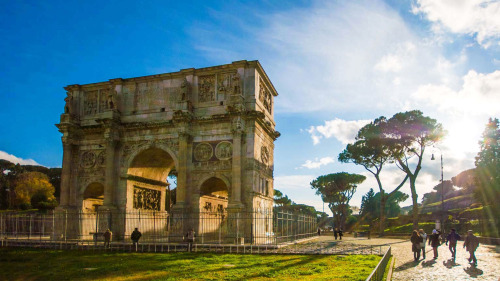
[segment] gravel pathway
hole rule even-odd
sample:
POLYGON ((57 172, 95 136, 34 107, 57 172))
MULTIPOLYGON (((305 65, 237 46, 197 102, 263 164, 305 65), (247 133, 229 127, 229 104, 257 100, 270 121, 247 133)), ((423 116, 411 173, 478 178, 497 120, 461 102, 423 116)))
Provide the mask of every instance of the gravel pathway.
POLYGON ((406 281, 413 280, 423 281, 430 280, 434 281, 469 280, 483 280, 500 281, 500 246, 493 246, 481 244, 476 252, 476 256, 478 260, 478 266, 476 267, 469 265, 468 260, 469 255, 463 247, 463 242, 460 241, 457 246, 457 257, 454 262, 451 258, 451 254, 447 246, 444 245, 438 248, 439 259, 434 260, 431 246, 426 248, 426 259, 421 259, 415 263, 411 249, 411 244, 408 240, 384 238, 374 238, 370 239, 362 238, 345 237, 342 241, 336 241, 330 236, 323 236, 316 240, 305 243, 303 247, 309 244, 326 245, 332 245, 328 243, 335 243, 339 254, 342 248, 351 249, 370 246, 374 249, 381 247, 385 253, 385 247, 379 245, 390 245, 393 256, 396 258, 393 275, 393 280, 402 280, 406 281))

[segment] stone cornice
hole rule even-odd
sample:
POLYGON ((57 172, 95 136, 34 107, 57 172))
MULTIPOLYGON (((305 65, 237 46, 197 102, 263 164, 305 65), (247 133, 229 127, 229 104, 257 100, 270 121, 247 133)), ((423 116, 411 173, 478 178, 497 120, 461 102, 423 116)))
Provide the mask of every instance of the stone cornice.
POLYGON ((174 125, 173 120, 168 120, 166 121, 160 121, 154 122, 156 121, 142 122, 122 123, 121 122, 121 126, 125 129, 139 129, 152 128, 169 127, 173 127, 174 125))
POLYGON ((257 111, 253 110, 255 111, 249 111, 245 114, 246 118, 255 120, 275 141, 281 134, 278 131, 274 130, 274 124, 273 124, 265 119, 265 115, 263 112, 257 111))
POLYGON ((251 61, 241 60, 243 61, 237 61, 227 64, 196 69, 194 68, 183 69, 179 71, 175 72, 151 75, 129 78, 115 78, 105 81, 80 85, 69 85, 65 88, 66 90, 78 88, 79 89, 96 89, 103 86, 108 87, 114 84, 139 83, 158 80, 181 78, 191 75, 205 75, 227 70, 228 71, 235 70, 241 67, 255 67, 264 78, 266 82, 272 90, 274 96, 278 95, 276 91, 259 62, 257 60, 251 61))

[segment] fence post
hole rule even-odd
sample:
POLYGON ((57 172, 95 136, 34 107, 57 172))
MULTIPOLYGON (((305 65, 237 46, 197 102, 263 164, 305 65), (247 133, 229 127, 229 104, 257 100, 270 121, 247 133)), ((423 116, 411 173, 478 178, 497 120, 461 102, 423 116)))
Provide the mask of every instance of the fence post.
POLYGON ((55 212, 52 212, 52 234, 51 241, 55 239, 55 212))
POLYGON ((67 210, 65 210, 65 224, 64 237, 66 243, 67 241, 67 210))

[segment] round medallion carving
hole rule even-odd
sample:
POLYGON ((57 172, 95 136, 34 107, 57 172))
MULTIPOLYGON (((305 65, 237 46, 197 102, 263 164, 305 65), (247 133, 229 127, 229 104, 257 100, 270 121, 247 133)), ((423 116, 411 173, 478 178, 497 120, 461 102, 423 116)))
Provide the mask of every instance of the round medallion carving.
POLYGON ((223 141, 219 143, 218 143, 215 150, 216 157, 220 160, 226 160, 231 159, 232 155, 232 143, 228 141, 223 141))
POLYGON ((106 155, 104 151, 102 152, 97 156, 96 160, 96 164, 99 166, 103 166, 105 164, 105 160, 106 156, 104 155, 106 155))
POLYGON ((195 160, 200 161, 207 161, 211 159, 213 155, 213 150, 212 146, 208 143, 201 143, 197 145, 194 150, 194 156, 195 160))
POLYGON ((264 164, 267 164, 269 160, 269 152, 266 146, 262 146, 261 149, 261 159, 264 164))
POLYGON ((82 167, 87 168, 94 166, 96 162, 96 157, 93 151, 87 151, 82 154, 81 165, 82 167))

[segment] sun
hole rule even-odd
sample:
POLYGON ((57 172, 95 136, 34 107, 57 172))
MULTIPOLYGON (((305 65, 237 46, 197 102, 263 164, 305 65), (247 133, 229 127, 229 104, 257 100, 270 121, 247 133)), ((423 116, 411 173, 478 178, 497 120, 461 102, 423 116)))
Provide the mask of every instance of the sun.
POLYGON ((453 120, 453 123, 447 125, 446 129, 448 132, 440 146, 445 150, 447 154, 451 154, 452 158, 459 159, 463 159, 470 156, 471 152, 473 154, 478 152, 479 148, 478 142, 480 139, 483 129, 481 125, 472 121, 471 119, 467 118, 461 118, 459 119, 453 120))

